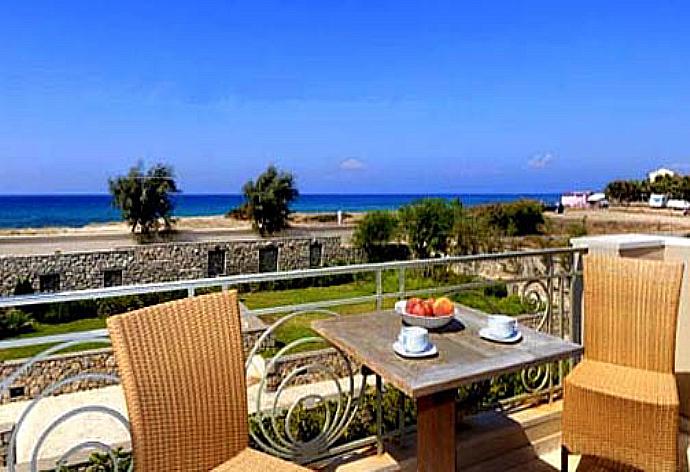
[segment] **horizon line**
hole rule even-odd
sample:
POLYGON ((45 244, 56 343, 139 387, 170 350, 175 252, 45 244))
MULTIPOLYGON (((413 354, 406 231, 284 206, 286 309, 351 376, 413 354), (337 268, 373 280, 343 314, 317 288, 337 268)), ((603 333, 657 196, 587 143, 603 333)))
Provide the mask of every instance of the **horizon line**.
MULTIPOLYGON (((340 192, 336 193, 320 192, 308 192, 304 193, 300 192, 299 196, 432 196, 451 196, 474 195, 504 195, 508 196, 517 195, 550 195, 564 193, 568 191, 536 192, 519 192, 431 192, 409 193, 398 193, 390 192, 370 193, 364 192, 350 193, 340 192)), ((76 192, 58 192, 54 193, 0 193, 0 197, 40 197, 63 196, 68 197, 72 196, 76 197, 83 196, 112 196, 108 193, 76 192)), ((187 196, 238 196, 242 197, 243 193, 213 193, 179 192, 172 195, 187 196)))

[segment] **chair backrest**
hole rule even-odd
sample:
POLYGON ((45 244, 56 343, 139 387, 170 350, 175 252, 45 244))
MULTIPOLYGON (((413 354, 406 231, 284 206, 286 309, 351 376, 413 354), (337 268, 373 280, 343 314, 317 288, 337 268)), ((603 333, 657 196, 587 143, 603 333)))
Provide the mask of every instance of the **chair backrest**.
POLYGON ((163 304, 108 318, 107 322, 127 404, 131 427, 135 468, 142 471, 206 471, 224 462, 248 446, 248 428, 246 386, 237 294, 233 291, 201 296, 163 304))
POLYGON ((667 262, 595 255, 587 255, 584 262, 584 338, 585 358, 659 372, 674 372, 674 363, 677 321, 684 265, 680 262, 667 262))

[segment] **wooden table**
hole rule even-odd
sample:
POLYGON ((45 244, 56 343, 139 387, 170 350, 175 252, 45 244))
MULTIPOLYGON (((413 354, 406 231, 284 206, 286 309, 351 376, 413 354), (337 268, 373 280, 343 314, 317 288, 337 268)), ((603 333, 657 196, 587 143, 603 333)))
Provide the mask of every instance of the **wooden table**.
POLYGON ((581 354, 582 346, 520 326, 524 338, 519 343, 508 345, 495 343, 481 339, 478 334, 479 329, 486 326, 486 316, 480 312, 463 308, 457 317, 447 328, 431 333, 431 340, 438 348, 438 355, 432 358, 411 360, 399 357, 392 349, 392 344, 397 338, 401 325, 400 317, 391 310, 362 315, 353 315, 313 322, 312 327, 318 334, 416 401, 417 407, 417 462, 419 471, 436 472, 456 470, 455 394, 458 387, 504 374, 519 371, 527 367, 565 359, 581 354))

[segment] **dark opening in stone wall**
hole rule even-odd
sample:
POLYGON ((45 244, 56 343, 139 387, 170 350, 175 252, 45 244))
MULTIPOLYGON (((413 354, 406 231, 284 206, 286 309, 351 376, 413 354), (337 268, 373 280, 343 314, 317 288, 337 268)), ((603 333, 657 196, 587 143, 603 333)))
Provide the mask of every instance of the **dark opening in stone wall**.
POLYGON ((317 242, 313 242, 310 246, 309 251, 309 264, 310 268, 316 268, 321 267, 322 263, 322 248, 323 248, 322 244, 317 242))
POLYGON ((49 274, 40 275, 39 280, 39 288, 40 292, 56 292, 60 291, 60 274, 54 273, 49 274))
POLYGON ((208 253, 208 269, 207 273, 208 277, 216 277, 221 276, 226 274, 226 255, 225 251, 218 249, 214 250, 210 250, 208 253))
POLYGON ((104 271, 103 278, 103 283, 104 287, 112 287, 119 286, 123 285, 123 269, 109 269, 104 271))
POLYGON ((259 272, 276 272, 278 269, 278 248, 274 246, 267 246, 259 249, 259 272))

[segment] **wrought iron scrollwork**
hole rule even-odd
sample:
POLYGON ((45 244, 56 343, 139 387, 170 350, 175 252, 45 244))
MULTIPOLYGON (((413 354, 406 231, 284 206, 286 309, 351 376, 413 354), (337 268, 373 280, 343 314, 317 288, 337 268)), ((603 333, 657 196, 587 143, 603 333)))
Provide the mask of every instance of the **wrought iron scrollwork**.
MULTIPOLYGON (((543 278, 536 278, 527 282, 522 286, 521 295, 523 302, 529 307, 531 312, 538 317, 532 327, 538 331, 544 331, 550 327, 549 318, 553 312, 553 294, 548 281, 543 278)), ((538 393, 549 387, 552 373, 549 365, 539 365, 530 367, 522 370, 520 374, 521 381, 525 390, 530 393, 538 393)))
MULTIPOLYGON (((113 374, 94 372, 86 372, 61 379, 47 386, 29 403, 20 416, 11 434, 7 459, 7 472, 15 472, 17 464, 16 450, 18 436, 27 420, 40 402, 61 389, 71 384, 86 381, 119 383, 119 377, 113 374)), ((61 414, 49 423, 33 443, 29 454, 30 460, 30 471, 35 472, 39 470, 39 457, 41 449, 54 431, 61 425, 78 416, 86 414, 96 414, 113 418, 129 433, 129 423, 126 417, 116 410, 102 405, 89 405, 75 408, 61 414)), ((20 377, 30 371, 32 366, 52 354, 80 344, 88 343, 110 345, 110 339, 106 337, 95 337, 81 340, 67 342, 48 348, 30 359, 18 368, 9 376, 0 382, 0 396, 8 394, 10 388, 20 377)), ((57 460, 55 470, 60 471, 66 465, 67 461, 77 453, 87 451, 104 453, 109 457, 114 470, 120 470, 121 458, 109 445, 101 441, 87 438, 63 453, 57 460)), ((134 462, 130 460, 129 471, 134 470, 134 462)))
MULTIPOLYGON (((297 348, 309 344, 324 344, 323 338, 314 336, 297 339, 282 347, 267 363, 261 377, 256 398, 257 431, 250 427, 250 435, 258 446, 268 453, 302 463, 327 455, 328 451, 342 435, 354 418, 359 408, 356 398, 362 398, 366 384, 366 377, 362 378, 361 385, 357 394, 356 381, 351 362, 343 352, 334 348, 336 355, 340 357, 347 373, 344 380, 345 386, 334 369, 327 365, 316 361, 295 368, 283 377, 275 393, 269 408, 262 408, 262 401, 267 392, 268 376, 273 370, 278 362, 297 348), (298 377, 306 373, 311 374, 319 373, 330 380, 335 388, 335 394, 327 396, 320 392, 307 393, 292 401, 289 407, 280 406, 282 396, 298 377), (312 408, 323 408, 320 430, 314 437, 305 441, 294 435, 292 426, 295 420, 296 412, 306 406, 312 408), (285 415, 280 425, 280 415, 285 415)), ((253 358, 261 349, 267 339, 283 324, 299 316, 310 314, 317 314, 336 317, 341 315, 328 310, 309 310, 294 312, 281 318, 268 328, 258 340, 247 357, 246 367, 248 371, 253 358)))

